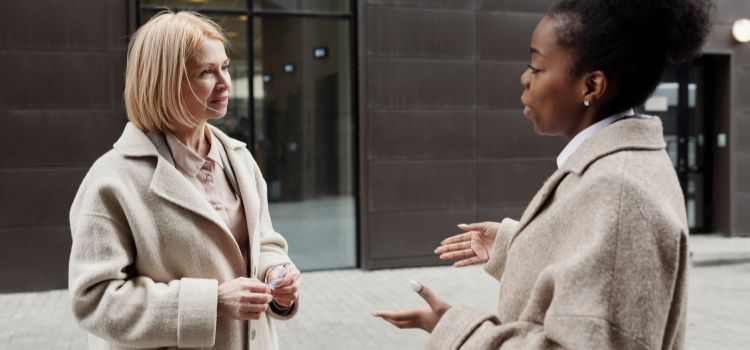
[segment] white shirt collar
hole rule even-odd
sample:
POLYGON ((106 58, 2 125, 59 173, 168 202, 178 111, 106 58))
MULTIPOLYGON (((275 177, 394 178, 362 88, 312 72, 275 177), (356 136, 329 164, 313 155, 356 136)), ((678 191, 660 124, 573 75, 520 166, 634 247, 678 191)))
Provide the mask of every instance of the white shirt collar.
POLYGON ((566 146, 562 151, 557 158, 557 163, 559 169, 575 151, 590 137, 595 133, 622 118, 635 115, 635 111, 631 108, 631 109, 621 112, 606 118, 588 127, 576 135, 566 146))

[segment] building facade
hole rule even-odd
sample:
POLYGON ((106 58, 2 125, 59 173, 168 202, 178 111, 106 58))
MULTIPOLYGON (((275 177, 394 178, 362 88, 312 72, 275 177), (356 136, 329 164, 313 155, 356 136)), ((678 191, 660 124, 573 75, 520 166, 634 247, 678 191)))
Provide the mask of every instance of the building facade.
MULTIPOLYGON (((555 158, 566 142, 561 138, 537 136, 521 113, 519 79, 529 60, 528 47, 532 31, 552 0, 70 0, 3 1, 0 8, 0 71, 6 84, 0 89, 0 153, 0 292, 66 288, 70 233, 67 213, 78 186, 94 159, 111 148, 127 121, 122 96, 128 39, 135 29, 164 7, 196 10, 218 21, 229 39, 233 90, 228 116, 214 124, 247 144, 265 174, 274 226, 289 240, 291 257, 305 270, 356 267, 370 269, 441 264, 432 251, 443 238, 456 232, 455 224, 519 216, 541 183, 556 169, 555 158)), ((750 2, 743 0, 717 0, 714 28, 701 58, 690 64, 670 67, 653 97, 640 109, 663 118, 668 151, 683 184, 692 232, 718 232, 728 235, 750 236, 750 138, 742 136, 750 130, 750 45, 737 43, 730 34, 734 21, 750 17, 750 2)))

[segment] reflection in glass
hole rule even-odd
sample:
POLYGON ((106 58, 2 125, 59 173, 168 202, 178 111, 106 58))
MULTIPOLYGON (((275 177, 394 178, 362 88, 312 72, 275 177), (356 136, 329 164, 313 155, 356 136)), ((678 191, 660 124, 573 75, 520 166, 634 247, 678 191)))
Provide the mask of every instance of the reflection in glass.
MULTIPOLYGON (((231 136, 247 143, 264 175, 274 228, 283 234, 289 243, 290 256, 298 267, 304 270, 351 267, 356 266, 356 238, 353 153, 355 145, 351 88, 351 19, 338 17, 282 15, 251 14, 246 12, 247 0, 218 0, 202 1, 180 0, 142 0, 141 23, 145 22, 158 12, 152 6, 169 6, 196 10, 212 18, 224 29, 231 46, 227 53, 231 59, 230 72, 233 82, 227 117, 210 122, 231 136), (252 21, 252 38, 248 38, 248 21, 252 21), (212 11, 224 7, 231 10, 212 11), (231 14, 235 9, 241 13, 231 14)), ((349 1, 306 1, 253 1, 254 8, 271 11, 349 11, 349 1)))
POLYGON ((349 22, 345 19, 291 17, 274 16, 253 18, 253 63, 255 156, 267 182, 271 213, 275 227, 290 243, 290 255, 300 267, 307 269, 314 269, 355 266, 355 221, 353 171, 353 151, 354 147, 350 66, 350 41, 349 22), (315 48, 327 47, 327 57, 316 57, 315 48))
POLYGON ((247 10, 247 0, 141 0, 141 5, 166 7, 189 8, 193 10, 199 11, 203 8, 221 8, 238 9, 247 10))
POLYGON ((706 138, 706 120, 705 93, 704 88, 705 82, 703 70, 700 66, 694 65, 689 68, 689 81, 679 82, 679 70, 687 67, 671 67, 666 71, 662 81, 644 107, 646 114, 658 115, 662 121, 664 133, 664 139, 667 145, 667 152, 677 172, 687 177, 687 182, 683 190, 685 197, 689 224, 691 229, 708 229, 705 217, 706 213, 707 199, 706 193, 708 186, 706 172, 710 170, 705 164, 707 151, 706 138), (687 83, 687 115, 680 115, 680 83, 687 83), (686 124, 686 134, 680 135, 680 123, 686 124), (680 142, 686 142, 685 154, 680 154, 680 142))
POLYGON ((280 11, 309 11, 332 12, 346 12, 350 11, 350 6, 351 0, 253 0, 253 10, 280 11))
POLYGON ((697 227, 704 228, 705 194, 704 195, 705 188, 703 184, 705 180, 703 174, 697 173, 692 173, 689 175, 688 186, 686 193, 688 221, 691 228, 697 227))

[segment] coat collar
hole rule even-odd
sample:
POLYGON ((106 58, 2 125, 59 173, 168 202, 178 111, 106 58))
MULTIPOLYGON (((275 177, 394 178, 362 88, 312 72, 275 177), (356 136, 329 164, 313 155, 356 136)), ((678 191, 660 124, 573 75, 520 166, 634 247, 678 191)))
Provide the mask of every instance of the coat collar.
MULTIPOLYGON (((140 129, 130 122, 128 122, 121 136, 115 143, 113 147, 125 157, 132 157, 157 156, 161 153, 150 139, 148 134, 140 129)), ((229 137, 217 128, 211 125, 208 125, 214 135, 226 148, 233 149, 244 148, 247 144, 229 137)))
POLYGON ((610 154, 627 150, 658 150, 666 147, 663 136, 662 124, 659 117, 645 116, 622 119, 599 131, 586 140, 574 154, 562 165, 561 170, 581 174, 595 161, 610 154))
POLYGON ((138 128, 130 122, 128 122, 122 134, 112 147, 125 157, 140 157, 153 156, 158 157, 159 152, 151 141, 146 133, 138 128))
MULTIPOLYGON (((168 201, 208 220, 222 229, 227 238, 234 240, 231 232, 226 224, 204 198, 200 192, 176 169, 164 135, 159 132, 146 133, 129 122, 126 126, 121 136, 113 147, 123 156, 127 158, 156 157, 157 161, 149 187, 149 191, 168 201)), ((240 164, 235 150, 245 147, 245 143, 232 139, 216 128, 209 125, 216 139, 220 141, 226 150, 229 168, 234 164, 240 164)), ((242 274, 245 269, 240 249, 238 246, 233 255, 237 257, 234 262, 236 273, 242 274)), ((248 208, 248 193, 242 192, 243 200, 247 216, 248 208)))
POLYGON ((667 148, 664 140, 661 120, 657 117, 647 116, 622 119, 599 131, 586 140, 574 154, 564 163, 562 167, 553 173, 547 180, 526 209, 510 242, 517 236, 542 209, 563 179, 570 173, 582 175, 590 165, 599 159, 621 151, 636 150, 658 150, 667 148))

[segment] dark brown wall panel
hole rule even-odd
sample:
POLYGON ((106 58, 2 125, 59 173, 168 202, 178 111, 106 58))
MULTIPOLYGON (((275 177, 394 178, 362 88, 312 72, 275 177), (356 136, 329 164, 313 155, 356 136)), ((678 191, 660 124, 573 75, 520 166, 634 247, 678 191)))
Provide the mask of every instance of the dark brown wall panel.
POLYGON ((0 12, 0 34, 0 48, 31 49, 81 50, 95 49, 118 50, 123 51, 127 48, 128 36, 127 16, 128 14, 127 1, 119 0, 27 0, 23 1, 6 1, 0 12))
POLYGON ((750 134, 750 117, 738 116, 735 125, 739 132, 735 134, 739 136, 734 141, 734 149, 740 151, 750 151, 750 137, 746 136, 750 134))
POLYGON ((458 158, 471 158, 475 156, 476 131, 475 114, 471 112, 437 110, 439 111, 376 111, 370 112, 368 125, 369 135, 369 159, 420 159, 439 158, 443 159, 458 158))
POLYGON ((74 54, 30 52, 1 53, 0 58, 4 63, 0 66, 0 73, 7 88, 0 89, 0 108, 9 109, 72 108, 81 109, 122 109, 122 93, 124 85, 125 54, 100 54, 78 53, 74 54))
POLYGON ((735 45, 734 44, 734 40, 732 37, 731 28, 731 24, 715 24, 713 28, 707 39, 706 44, 704 48, 706 52, 717 51, 731 51, 735 45))
POLYGON ((750 44, 746 44, 738 45, 733 42, 732 44, 735 55, 735 62, 741 64, 746 65, 750 64, 750 44))
POLYGON ((478 0, 478 10, 502 11, 538 12, 542 13, 546 12, 550 5, 551 5, 556 1, 550 0, 478 0))
POLYGON ((124 128, 127 118, 124 112, 84 110, 80 111, 48 111, 40 110, 18 111, 0 111, 0 121, 5 127, 0 130, 0 167, 16 167, 89 166, 101 155, 112 147, 124 128), (15 135, 25 135, 28 137, 12 137, 15 135))
POLYGON ((742 109, 750 108, 750 98, 748 98, 748 92, 750 92, 750 65, 735 65, 734 74, 735 72, 735 79, 736 83, 734 87, 735 88, 734 95, 734 100, 733 107, 742 109))
POLYGON ((748 208, 750 208, 750 193, 742 193, 734 195, 733 205, 735 209, 734 214, 734 222, 732 234, 738 236, 750 237, 750 215, 747 214, 748 208))
POLYGON ((68 213, 75 194, 86 171, 96 158, 108 150, 121 132, 126 121, 122 100, 124 73, 130 16, 129 7, 136 2, 117 0, 31 0, 0 2, 0 70, 5 88, 0 89, 0 120, 5 126, 0 133, 0 279, 0 292, 66 288, 68 255, 70 248, 68 213))
POLYGON ((534 195, 542 186, 544 182, 556 169, 556 164, 554 158, 535 160, 510 160, 480 161, 477 166, 477 203, 482 206, 510 205, 515 206, 524 206, 528 204, 534 195))
POLYGON ((477 209, 477 222, 492 221, 499 222, 506 218, 510 218, 515 220, 519 220, 524 211, 526 207, 524 203, 524 205, 509 206, 493 207, 488 207, 484 206, 477 209))
POLYGON ((369 169, 370 181, 370 211, 412 209, 430 209, 463 207, 472 206, 475 202, 476 175, 473 162, 449 161, 431 161, 429 162, 399 162, 377 163, 371 164, 369 169))
POLYGON ((519 80, 521 76, 527 68, 527 62, 479 62, 477 66, 477 105, 482 108, 507 109, 520 110, 522 106, 520 99, 523 90, 519 80))
POLYGON ((368 76, 366 80, 368 97, 367 104, 371 107, 445 107, 472 106, 475 101, 475 67, 474 62, 417 60, 371 59, 368 64, 367 71, 368 76))
MULTIPOLYGON (((735 161, 735 181, 734 192, 741 192, 744 194, 750 194, 750 151, 737 151, 734 159, 735 161)), ((740 208, 740 210, 745 210, 750 212, 750 208, 746 207, 747 208, 740 208)))
POLYGON ((0 203, 0 227, 10 227, 44 225, 56 225, 67 224, 69 220, 68 213, 76 192, 87 170, 79 168, 65 169, 52 168, 48 169, 21 168, 16 169, 10 169, 0 170, 0 192, 2 196, 0 203))
POLYGON ((370 34, 366 43, 368 54, 372 55, 432 57, 470 58, 474 56, 475 18, 474 12, 464 11, 431 10, 372 6, 369 10, 367 18, 367 28, 378 28, 370 34))
POLYGON ((470 223, 476 221, 475 209, 462 209, 427 211, 385 212, 371 214, 371 224, 370 231, 378 234, 369 236, 369 242, 373 259, 393 258, 426 257, 434 259, 433 263, 438 263, 439 259, 433 253, 443 239, 459 233, 456 225, 462 223, 470 223))
POLYGON ((533 124, 522 113, 521 109, 517 111, 491 112, 478 112, 477 117, 477 154, 479 158, 511 158, 534 157, 556 157, 566 144, 566 140, 562 137, 542 136, 536 134, 533 129, 533 124))
POLYGON ((67 288, 68 265, 71 243, 70 229, 66 224, 61 226, 54 226, 15 228, 0 228, 0 282, 0 293, 17 292, 67 288))
POLYGON ((532 34, 537 24, 541 19, 543 15, 537 13, 503 12, 491 12, 481 13, 477 14, 477 42, 479 58, 483 60, 507 60, 526 61, 530 60, 530 43, 532 34))
POLYGON ((750 17, 750 3, 746 0, 716 0, 715 3, 717 5, 715 11, 715 21, 721 23, 732 23, 737 19, 750 17))

